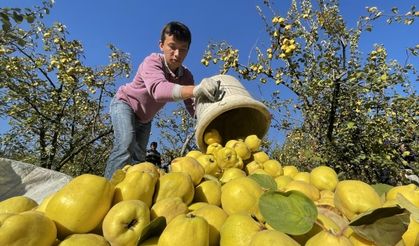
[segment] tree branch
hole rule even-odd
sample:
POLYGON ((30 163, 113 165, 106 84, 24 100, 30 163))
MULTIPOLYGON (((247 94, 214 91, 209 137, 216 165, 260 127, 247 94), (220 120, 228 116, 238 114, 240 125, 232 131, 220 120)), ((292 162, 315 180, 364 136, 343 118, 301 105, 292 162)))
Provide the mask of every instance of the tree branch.
MULTIPOLYGON (((17 45, 13 43, 12 45, 16 48, 24 55, 31 60, 33 64, 37 64, 36 63, 33 58, 33 57, 28 54, 22 49, 17 45)), ((48 75, 43 69, 39 68, 38 69, 45 77, 53 88, 56 89, 56 86, 55 85, 48 75)))
POLYGON ((342 50, 342 70, 345 71, 340 74, 333 80, 335 85, 334 88, 332 96, 331 108, 330 110, 328 122, 327 137, 328 141, 332 143, 334 126, 336 118, 336 113, 338 106, 338 99, 340 95, 340 92, 341 78, 347 73, 346 68, 346 48, 347 44, 343 38, 342 37, 339 39, 342 50))
POLYGON ((98 135, 94 138, 78 146, 79 147, 75 149, 68 154, 64 156, 63 157, 59 162, 57 165, 57 169, 58 171, 72 158, 83 150, 84 150, 85 147, 91 144, 105 136, 111 133, 112 133, 113 129, 111 128, 110 128, 98 135))

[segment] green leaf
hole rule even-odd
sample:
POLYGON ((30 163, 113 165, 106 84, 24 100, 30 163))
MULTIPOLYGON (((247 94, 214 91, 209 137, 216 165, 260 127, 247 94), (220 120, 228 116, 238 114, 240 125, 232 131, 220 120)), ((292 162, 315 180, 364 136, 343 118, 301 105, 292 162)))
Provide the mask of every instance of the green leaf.
POLYGON ((18 45, 23 46, 27 45, 26 44, 26 41, 23 39, 20 38, 18 39, 17 40, 18 45))
POLYGON ((28 23, 33 23, 35 19, 35 16, 33 14, 29 14, 25 16, 26 19, 28 23))
POLYGON ((410 151, 404 151, 402 154, 403 157, 409 156, 411 154, 410 151))
POLYGON ((165 217, 159 216, 161 217, 158 217, 152 221, 150 223, 147 227, 144 228, 142 232, 140 237, 137 242, 137 246, 139 245, 146 240, 154 236, 158 236, 162 233, 166 226, 166 221, 165 217))
POLYGON ((20 24, 23 20, 23 16, 20 14, 16 12, 13 12, 13 19, 14 19, 16 23, 20 24))
POLYGON ((2 24, 2 30, 5 31, 9 31, 11 29, 11 25, 10 22, 3 21, 5 22, 2 24))
POLYGON ((391 10, 394 14, 398 14, 398 8, 397 7, 393 7, 391 10))
POLYGON ((2 18, 3 22, 9 22, 9 17, 6 13, 0 12, 0 17, 2 18))
POLYGON ((373 184, 371 185, 375 190, 378 194, 380 196, 381 196, 386 193, 392 188, 394 187, 392 186, 387 184, 381 183, 376 183, 378 184, 373 184))
POLYGON ((277 230, 292 235, 301 235, 306 233, 311 230, 317 218, 317 210, 314 202, 302 193, 297 191, 291 191, 284 193, 277 191, 268 191, 261 196, 259 200, 259 209, 268 224, 277 230))
POLYGON ((349 224, 351 227, 357 234, 366 239, 374 242, 375 244, 385 246, 391 246, 395 245, 400 241, 403 234, 407 229, 410 219, 409 220, 410 213, 406 210, 397 206, 393 207, 385 207, 366 212, 360 215, 356 218, 349 224))
POLYGON ((354 128, 355 126, 355 122, 350 121, 350 122, 347 123, 347 128, 350 129, 354 128))
POLYGON ((377 220, 378 219, 385 217, 394 216, 392 215, 402 214, 406 210, 398 206, 393 206, 391 207, 383 207, 368 211, 361 214, 351 221, 349 225, 352 226, 356 226, 366 224, 370 224, 377 220))
POLYGON ((276 191, 277 189, 277 185, 275 181, 271 176, 263 174, 253 174, 249 176, 249 177, 257 182, 261 187, 265 189, 270 190, 276 191))

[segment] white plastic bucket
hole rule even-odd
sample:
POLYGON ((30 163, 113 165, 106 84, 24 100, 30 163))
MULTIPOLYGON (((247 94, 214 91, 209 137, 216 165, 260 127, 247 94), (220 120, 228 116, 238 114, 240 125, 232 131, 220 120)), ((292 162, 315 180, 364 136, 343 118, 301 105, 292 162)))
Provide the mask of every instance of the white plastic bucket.
POLYGON ((210 78, 220 81, 220 88, 226 92, 222 100, 213 103, 208 101, 201 100, 197 102, 196 109, 197 122, 195 136, 198 147, 202 152, 206 152, 207 145, 204 141, 204 135, 206 131, 214 128, 218 130, 223 140, 222 145, 231 139, 244 139, 247 135, 256 134, 259 138, 263 138, 269 129, 271 120, 271 116, 266 106, 262 103, 254 99, 240 82, 235 77, 227 75, 217 75, 210 78))

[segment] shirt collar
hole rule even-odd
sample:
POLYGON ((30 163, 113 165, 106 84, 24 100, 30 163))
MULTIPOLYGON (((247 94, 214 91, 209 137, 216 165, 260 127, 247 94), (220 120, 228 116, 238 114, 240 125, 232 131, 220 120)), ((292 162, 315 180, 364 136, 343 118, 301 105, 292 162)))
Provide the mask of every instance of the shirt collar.
POLYGON ((162 55, 164 62, 165 67, 172 77, 177 78, 182 77, 183 75, 184 70, 183 66, 181 66, 177 69, 177 73, 176 74, 170 69, 164 56, 165 55, 162 55))

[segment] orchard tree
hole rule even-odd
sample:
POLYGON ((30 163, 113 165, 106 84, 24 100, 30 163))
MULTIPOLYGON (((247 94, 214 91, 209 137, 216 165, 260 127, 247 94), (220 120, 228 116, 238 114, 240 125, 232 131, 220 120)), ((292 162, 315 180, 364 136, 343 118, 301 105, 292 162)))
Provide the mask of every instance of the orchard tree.
POLYGON ((390 23, 412 24, 419 14, 414 5, 408 13, 400 14, 398 8, 393 8, 388 15, 374 7, 369 7, 367 16, 361 17, 354 28, 349 27, 340 12, 338 0, 294 0, 286 14, 280 15, 271 2, 265 0, 263 7, 256 7, 266 27, 266 43, 260 42, 252 57, 244 63, 240 58, 239 51, 227 42, 210 43, 203 56, 202 63, 207 66, 211 63, 220 64, 220 72, 235 74, 244 79, 260 83, 264 86, 276 87, 270 98, 265 101, 273 113, 273 126, 278 130, 288 130, 288 136, 280 151, 274 150, 276 157, 285 165, 295 165, 303 171, 318 165, 328 165, 340 172, 343 178, 354 178, 370 182, 389 182, 403 181, 403 170, 412 168, 414 173, 419 173, 418 162, 413 155, 419 151, 418 134, 419 98, 411 83, 418 79, 414 65, 409 63, 409 58, 418 54, 419 46, 407 49, 406 63, 401 63, 388 57, 386 47, 376 43, 366 55, 361 52, 359 46, 361 35, 373 29, 373 23, 384 18, 390 23), (292 98, 285 98, 284 92, 291 92, 292 98))
POLYGON ((78 175, 86 172, 101 174, 104 168, 104 163, 112 145, 111 125, 109 121, 109 115, 104 111, 114 91, 114 81, 119 76, 128 76, 130 69, 129 56, 110 44, 109 65, 97 67, 90 67, 84 64, 84 52, 82 42, 68 38, 69 33, 63 23, 55 23, 47 27, 42 21, 42 17, 49 12, 52 4, 48 2, 44 2, 42 7, 36 7, 32 10, 28 9, 2 9, 0 13, 2 24, 0 32, 0 108, 0 117, 8 118, 10 127, 9 131, 1 137, 1 148, 2 156, 35 164, 45 168, 56 170, 72 175, 78 175))

